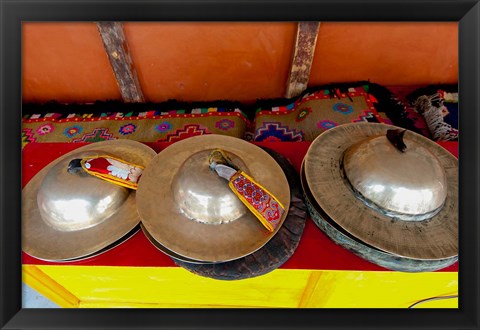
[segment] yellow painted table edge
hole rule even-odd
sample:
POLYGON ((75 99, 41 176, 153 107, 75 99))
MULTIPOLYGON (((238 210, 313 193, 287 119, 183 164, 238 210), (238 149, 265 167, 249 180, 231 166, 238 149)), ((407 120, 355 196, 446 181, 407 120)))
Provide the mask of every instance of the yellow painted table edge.
POLYGON ((148 267, 23 265, 22 270, 24 282, 60 306, 66 308, 272 308, 458 308, 458 272, 407 273, 384 271, 357 271, 278 269, 265 275, 249 279, 234 281, 221 281, 195 275, 180 267, 148 267))

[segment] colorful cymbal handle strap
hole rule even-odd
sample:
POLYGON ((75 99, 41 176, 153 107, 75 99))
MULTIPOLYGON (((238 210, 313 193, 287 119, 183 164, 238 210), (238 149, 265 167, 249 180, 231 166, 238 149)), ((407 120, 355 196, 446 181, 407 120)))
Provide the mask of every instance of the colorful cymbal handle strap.
POLYGON ((209 167, 213 170, 221 177, 227 180, 229 186, 232 191, 256 217, 268 231, 273 232, 279 224, 285 209, 279 200, 269 191, 244 172, 235 167, 231 161, 222 150, 216 149, 209 155, 209 167))
POLYGON ((140 178, 145 167, 139 165, 133 164, 109 155, 101 155, 99 156, 86 157, 82 159, 73 159, 68 166, 68 172, 75 173, 82 171, 96 177, 117 185, 136 190, 140 178))

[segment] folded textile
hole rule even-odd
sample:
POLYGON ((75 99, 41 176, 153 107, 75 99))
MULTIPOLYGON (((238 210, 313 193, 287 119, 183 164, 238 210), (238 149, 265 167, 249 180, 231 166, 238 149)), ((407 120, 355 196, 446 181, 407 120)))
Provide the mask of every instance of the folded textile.
POLYGON ((432 85, 415 91, 407 97, 415 111, 424 117, 433 140, 438 141, 454 141, 458 140, 458 89, 457 85, 432 85))

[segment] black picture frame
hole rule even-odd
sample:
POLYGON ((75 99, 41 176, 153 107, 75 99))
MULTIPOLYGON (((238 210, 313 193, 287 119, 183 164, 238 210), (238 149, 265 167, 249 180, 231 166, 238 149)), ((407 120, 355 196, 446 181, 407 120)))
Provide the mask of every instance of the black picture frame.
POLYGON ((99 329, 176 328, 180 329, 217 328, 245 329, 350 328, 379 329, 396 328, 407 329, 478 329, 479 263, 479 177, 478 148, 480 124, 479 120, 480 4, 472 0, 373 1, 239 0, 228 1, 214 0, 139 0, 107 1, 77 0, 0 0, 1 24, 1 54, 0 163, 1 261, 0 288, 1 292, 0 323, 2 329, 99 329), (459 21, 459 71, 460 141, 459 145, 460 173, 460 228, 459 309, 290 309, 286 310, 268 309, 121 309, 21 309, 21 246, 20 242, 21 194, 21 22, 26 21, 110 21, 292 21, 459 21))

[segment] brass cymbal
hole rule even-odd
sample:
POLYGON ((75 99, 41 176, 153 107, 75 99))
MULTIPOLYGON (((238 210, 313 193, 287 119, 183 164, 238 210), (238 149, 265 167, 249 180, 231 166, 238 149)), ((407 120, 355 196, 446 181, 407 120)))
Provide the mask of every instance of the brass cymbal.
POLYGON ((209 134, 190 138, 174 143, 159 153, 145 170, 137 190, 137 206, 143 225, 150 235, 163 247, 184 258, 212 263, 229 261, 240 258, 257 250, 267 243, 276 233, 285 219, 287 211, 283 215, 280 223, 274 232, 268 232, 258 220, 238 199, 228 187, 228 182, 209 169, 208 156, 212 150, 219 148, 225 151, 235 165, 252 177, 280 200, 288 211, 290 201, 289 184, 281 168, 271 156, 260 148, 251 143, 240 139, 222 135, 209 134))
MULTIPOLYGON (((396 160, 393 164, 388 154, 372 153, 365 147, 360 154, 350 158, 357 161, 349 163, 350 171, 346 171, 344 159, 358 143, 386 135, 388 130, 401 128, 389 125, 370 123, 353 123, 336 127, 323 133, 313 141, 305 157, 304 164, 305 175, 311 194, 325 214, 348 233, 369 245, 386 252, 409 258, 436 260, 458 256, 458 160, 446 150, 431 140, 408 130, 404 136, 407 147, 404 155, 399 152, 392 158, 396 160), (421 203, 411 198, 413 189, 429 194, 430 199, 426 198, 421 203), (410 152, 424 153, 426 149, 432 153, 433 158, 418 162, 418 156, 411 157, 410 152), (377 201, 369 200, 368 189, 381 189, 386 189, 377 201), (407 191, 406 202, 396 195, 397 190, 407 191), (366 188, 367 193, 361 195, 356 187, 366 188), (409 159, 415 163, 402 164, 402 159, 409 159), (405 214, 396 213, 397 209, 410 211, 405 214), (416 218, 415 209, 425 213, 416 218), (427 171, 429 161, 432 161, 431 173, 427 171), (441 173, 440 166, 445 176, 431 174, 441 173), (397 187, 396 191, 389 190, 393 186, 397 187), (403 164, 411 170, 402 169, 403 164), (354 182, 356 178, 362 178, 358 182, 354 182), (445 184, 437 184, 436 179, 445 184)), ((369 148, 376 147, 369 144, 369 148)), ((387 145, 382 143, 382 148, 387 145)))
POLYGON ((313 221, 332 241, 358 256, 370 262, 391 270, 406 272, 420 272, 435 271, 449 266, 458 261, 458 256, 449 257, 441 259, 417 259, 408 257, 404 257, 381 250, 369 245, 348 233, 334 221, 328 217, 315 200, 308 186, 305 174, 303 161, 300 172, 302 188, 308 211, 313 221))
POLYGON ((62 260, 45 260, 48 261, 52 261, 60 263, 60 262, 65 263, 79 261, 89 260, 93 258, 97 257, 112 250, 125 243, 138 233, 141 230, 140 225, 135 226, 132 230, 111 244, 91 254, 83 256, 77 258, 62 260))
POLYGON ((50 261, 62 261, 75 260, 92 255, 110 246, 133 230, 141 222, 137 211, 134 191, 91 176, 68 173, 66 168, 72 159, 104 154, 115 156, 124 160, 138 165, 147 166, 156 153, 153 149, 139 142, 128 140, 112 140, 89 144, 72 151, 58 158, 39 171, 28 183, 22 191, 22 249, 28 254, 40 259, 50 261))

